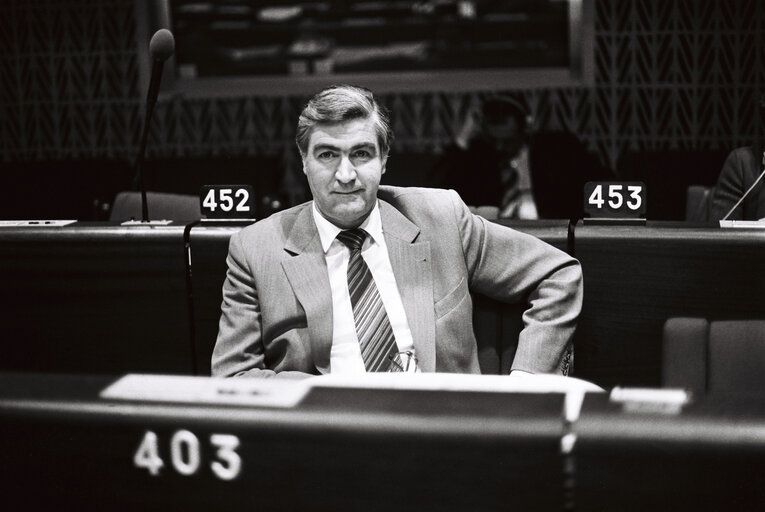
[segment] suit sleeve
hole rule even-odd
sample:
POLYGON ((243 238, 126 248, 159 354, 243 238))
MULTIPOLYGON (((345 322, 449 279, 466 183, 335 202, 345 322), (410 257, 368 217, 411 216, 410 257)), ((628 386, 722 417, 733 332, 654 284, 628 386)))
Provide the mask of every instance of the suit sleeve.
POLYGON ((569 349, 581 309, 583 294, 583 279, 579 262, 564 252, 532 236, 486 220, 471 213, 455 192, 451 191, 454 208, 460 230, 471 290, 505 302, 525 301, 527 306, 522 316, 524 325, 518 340, 518 346, 511 369, 535 373, 550 373, 559 372, 569 349))
POLYGON ((225 377, 235 376, 299 378, 310 377, 307 373, 291 371, 277 373, 266 367, 262 335, 261 314, 258 293, 252 272, 247 263, 241 238, 237 232, 230 240, 227 261, 228 270, 223 287, 223 296, 218 334, 211 361, 212 376, 225 377))

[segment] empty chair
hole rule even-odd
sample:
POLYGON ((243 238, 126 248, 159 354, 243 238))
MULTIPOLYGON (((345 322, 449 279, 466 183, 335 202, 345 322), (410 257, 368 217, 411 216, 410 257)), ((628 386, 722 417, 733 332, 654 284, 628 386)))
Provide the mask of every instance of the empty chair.
MULTIPOLYGON (((188 221, 198 220, 202 217, 199 197, 192 195, 155 192, 147 192, 148 213, 151 220, 165 220, 188 221)), ((122 191, 117 194, 110 212, 109 220, 119 222, 133 219, 140 220, 142 216, 141 195, 140 191, 122 191)))
POLYGON ((691 390, 698 396, 709 394, 765 394, 765 319, 708 321, 702 318, 669 318, 664 325, 662 353, 662 386, 667 387, 680 387, 691 390))

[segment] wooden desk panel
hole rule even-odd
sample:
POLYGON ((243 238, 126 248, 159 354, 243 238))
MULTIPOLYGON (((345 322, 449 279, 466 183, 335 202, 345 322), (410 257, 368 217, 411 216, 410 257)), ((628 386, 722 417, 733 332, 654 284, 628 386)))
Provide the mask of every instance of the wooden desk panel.
POLYGON ((762 510, 765 503, 765 409, 761 398, 749 399, 728 397, 723 401, 706 400, 688 405, 676 413, 640 410, 626 411, 620 405, 609 402, 607 395, 587 394, 579 418, 572 426, 572 434, 577 438, 572 455, 576 468, 575 484, 573 494, 577 510, 630 511, 681 511, 762 510))
POLYGON ((563 434, 563 395, 348 389, 313 390, 295 407, 285 408, 98 399, 98 392, 110 382, 82 378, 0 374, 0 448, 3 454, 0 477, 4 484, 4 503, 12 509, 111 510, 191 510, 243 509, 286 511, 364 510, 368 511, 409 510, 418 512, 452 510, 491 511, 509 509, 562 511, 563 507, 563 466, 560 455, 560 439, 563 434), (212 468, 213 462, 229 462, 210 442, 213 434, 237 437, 235 453, 242 463, 232 480, 220 479, 212 468), (157 437, 155 456, 163 462, 155 475, 134 463, 134 456, 149 430, 157 437), (180 448, 173 452, 173 439, 181 439, 180 448), (187 475, 178 470, 191 468, 187 475))
POLYGON ((59 228, 0 228, 0 332, 3 338, 0 353, 0 370, 82 373, 150 372, 191 373, 192 369, 189 345, 189 317, 186 290, 183 226, 157 228, 75 224, 59 228))
MULTIPOLYGON (((228 240, 239 227, 192 227, 189 238, 193 274, 187 290, 183 227, 152 228, 78 224, 63 228, 0 228, 0 298, 4 306, 0 313, 5 351, 0 358, 0 369, 12 370, 102 373, 132 371, 209 374, 210 357, 217 333, 228 240)), ((584 307, 575 339, 574 375, 606 387, 621 385, 660 386, 661 332, 664 321, 671 316, 698 316, 710 318, 765 318, 765 232, 651 223, 646 227, 577 226, 574 253, 582 263, 585 279, 584 307)), ((519 329, 517 309, 476 298, 476 331, 482 345, 481 362, 487 373, 505 373, 514 355, 506 338, 519 329)), ((503 222, 509 226, 534 235, 564 250, 570 245, 566 222, 503 222)))
POLYGON ((584 276, 584 305, 575 340, 575 375, 605 387, 619 385, 660 386, 662 326, 668 317, 695 316, 713 319, 765 318, 765 230, 755 230, 685 227, 652 223, 645 227, 593 226, 577 226, 575 233, 575 254, 582 264, 584 276))
MULTIPOLYGON (((115 377, 0 373, 0 477, 6 509, 112 510, 196 510, 253 508, 269 510, 391 510, 488 510, 760 510, 765 496, 765 409, 761 399, 692 402, 680 408, 623 407, 604 393, 586 393, 579 417, 564 421, 564 394, 408 389, 312 388, 294 404, 285 407, 215 403, 207 392, 205 402, 98 397, 115 377), (220 478, 212 463, 231 461, 210 442, 213 434, 236 437, 235 456, 241 463, 231 479, 220 478), (155 474, 133 459, 148 431, 156 435, 155 474)), ((271 380, 279 395, 293 382, 271 380)), ((204 386, 217 387, 222 379, 202 379, 204 386)))
POLYGON ((240 230, 243 226, 197 226, 190 230, 189 241, 192 258, 192 277, 191 284, 194 301, 194 344, 196 375, 210 375, 211 367, 211 356, 217 337, 219 320, 221 315, 222 289, 226 277, 228 246, 230 238, 234 233, 240 230))

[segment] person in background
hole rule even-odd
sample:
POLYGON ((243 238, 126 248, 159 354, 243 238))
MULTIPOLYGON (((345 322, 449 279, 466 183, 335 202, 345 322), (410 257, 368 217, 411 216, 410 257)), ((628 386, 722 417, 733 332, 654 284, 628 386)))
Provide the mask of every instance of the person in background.
POLYGON ((479 111, 469 112, 453 143, 447 147, 433 170, 434 182, 443 187, 455 189, 468 205, 475 206, 497 206, 500 218, 523 219, 553 218, 562 219, 575 219, 583 217, 583 186, 588 181, 609 180, 609 174, 593 155, 588 154, 582 143, 570 132, 542 132, 532 133, 530 117, 521 103, 507 96, 493 96, 486 100, 479 111))
POLYGON ((327 373, 356 373, 413 369, 425 372, 480 373, 472 316, 472 292, 527 306, 510 375, 534 373, 566 373, 572 338, 582 303, 582 273, 578 261, 543 241, 473 215, 456 192, 436 189, 380 186, 393 136, 387 113, 368 90, 342 84, 325 89, 310 99, 299 117, 296 140, 313 200, 275 214, 235 233, 230 241, 218 336, 211 360, 213 376, 302 377, 327 373))
MULTIPOLYGON (((710 219, 714 221, 725 220, 758 220, 765 219, 765 179, 762 175, 765 171, 765 142, 761 138, 751 145, 734 149, 727 157, 712 193, 710 219)), ((759 104, 760 126, 765 128, 765 93, 760 98, 759 104)))

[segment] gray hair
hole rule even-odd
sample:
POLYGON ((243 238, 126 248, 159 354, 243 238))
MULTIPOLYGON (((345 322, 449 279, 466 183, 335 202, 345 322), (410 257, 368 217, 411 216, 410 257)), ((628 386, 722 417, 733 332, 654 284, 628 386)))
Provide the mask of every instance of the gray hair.
POLYGON ((318 124, 328 124, 357 119, 373 119, 382 157, 387 156, 393 137, 387 109, 376 101, 371 91, 364 88, 348 85, 333 85, 319 92, 308 101, 300 115, 298 122, 296 136, 296 143, 301 155, 305 158, 312 129, 318 124))

